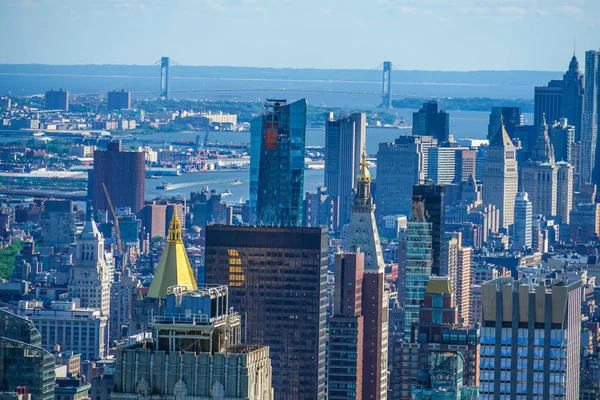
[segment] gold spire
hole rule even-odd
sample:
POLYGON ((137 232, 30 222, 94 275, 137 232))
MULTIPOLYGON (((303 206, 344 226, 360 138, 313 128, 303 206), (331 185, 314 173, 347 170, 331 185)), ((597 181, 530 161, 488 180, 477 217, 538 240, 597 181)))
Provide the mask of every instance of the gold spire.
POLYGON ((357 181, 362 182, 371 182, 371 176, 369 171, 367 167, 367 157, 366 152, 363 148, 362 156, 362 160, 360 164, 360 169, 359 173, 357 177, 357 181))
POLYGON ((147 294, 149 298, 165 299, 167 294, 167 289, 172 286, 185 286, 189 290, 197 290, 197 285, 182 239, 181 224, 177 216, 177 212, 175 209, 169 228, 168 238, 153 279, 147 294))

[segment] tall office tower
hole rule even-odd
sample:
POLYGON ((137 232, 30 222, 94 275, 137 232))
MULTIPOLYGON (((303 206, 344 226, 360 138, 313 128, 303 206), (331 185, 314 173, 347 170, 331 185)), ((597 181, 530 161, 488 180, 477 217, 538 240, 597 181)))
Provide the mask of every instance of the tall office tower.
POLYGON ((549 121, 551 125, 562 117, 563 89, 563 80, 553 80, 548 83, 548 86, 535 87, 534 100, 534 123, 535 129, 539 129, 542 122, 542 117, 545 116, 546 121, 549 121))
POLYGON ((327 227, 330 232, 336 232, 340 226, 340 197, 328 193, 328 188, 324 187, 318 187, 315 193, 307 192, 304 200, 303 221, 303 226, 310 227, 327 227))
POLYGON ((428 163, 427 178, 433 180, 433 182, 440 185, 450 184, 455 181, 456 163, 456 158, 457 148, 449 147, 438 147, 431 147, 428 152, 428 163))
POLYGON ((529 200, 527 192, 519 192, 515 199, 515 219, 513 229, 513 249, 530 249, 532 246, 532 231, 533 211, 532 204, 529 200))
POLYGON ((462 245, 462 234, 458 233, 459 241, 458 255, 457 278, 456 276, 457 284, 456 296, 459 321, 463 324, 467 324, 471 323, 470 319, 471 313, 471 271, 472 267, 473 251, 472 247, 462 245))
POLYGON ((133 319, 134 302, 137 297, 138 289, 142 286, 140 280, 133 276, 129 268, 125 268, 122 274, 115 274, 117 277, 111 286, 111 309, 109 329, 110 329, 110 343, 114 340, 120 341, 130 336, 130 325, 133 319))
POLYGON ((432 227, 432 223, 426 221, 423 216, 425 212, 422 203, 417 203, 415 212, 412 220, 408 222, 405 236, 399 240, 399 267, 397 284, 398 290, 398 302, 404 305, 402 320, 405 336, 409 335, 413 323, 418 322, 418 311, 423 299, 425 289, 429 278, 432 274, 433 262, 432 227))
POLYGON ((0 392, 14 392, 16 388, 24 386, 33 399, 48 400, 54 400, 55 372, 55 359, 49 352, 41 347, 42 341, 40 333, 31 321, 4 310, 0 308, 0 392))
POLYGON ((468 324, 470 317, 470 296, 471 272, 472 248, 462 245, 462 234, 459 232, 447 232, 443 235, 440 270, 439 275, 447 278, 451 285, 452 291, 455 295, 459 321, 464 324, 468 324))
POLYGON ((372 379, 363 369, 364 343, 365 338, 364 331, 364 320, 362 307, 363 293, 364 263, 364 253, 337 253, 335 260, 334 310, 333 316, 329 318, 328 396, 329 399, 362 399, 363 393, 363 378, 372 379))
POLYGON ((424 103, 422 108, 417 112, 413 112, 413 121, 412 134, 416 136, 430 136, 434 138, 440 143, 449 142, 449 115, 446 111, 440 110, 437 101, 431 101, 427 103, 424 103))
POLYGON ((548 127, 543 116, 542 117, 535 150, 533 154, 533 158, 525 162, 520 169, 521 177, 521 184, 523 191, 527 192, 530 198, 533 208, 533 214, 547 217, 556 216, 557 212, 558 174, 558 169, 555 164, 553 148, 548 137, 548 127))
POLYGON ((98 230, 96 224, 93 219, 93 210, 88 209, 88 218, 82 231, 77 237, 76 251, 74 263, 70 273, 68 287, 69 295, 71 299, 79 299, 80 307, 100 310, 102 316, 109 317, 110 313, 110 288, 113 277, 105 259, 104 239, 102 235, 98 230))
POLYGON ((500 128, 488 146, 487 155, 484 165, 483 180, 483 194, 482 196, 484 204, 491 204, 500 210, 500 220, 499 227, 507 229, 514 221, 514 201, 518 188, 518 174, 516 156, 516 150, 503 124, 502 123, 500 128))
POLYGON ((412 206, 412 189, 414 185, 424 181, 428 168, 428 154, 429 148, 437 146, 437 140, 429 136, 425 137, 417 136, 401 136, 392 143, 380 143, 377 158, 377 214, 378 221, 382 216, 402 214, 410 218, 412 206))
POLYGON ((477 150, 473 149, 457 148, 455 158, 455 162, 454 182, 461 182, 468 181, 471 177, 476 178, 476 166, 477 160, 476 156, 477 150))
POLYGON ((561 117, 566 118, 569 124, 575 127, 575 136, 574 141, 577 142, 581 140, 581 126, 584 101, 584 82, 583 75, 579 69, 579 62, 574 54, 570 62, 568 71, 563 76, 563 96, 561 117))
POLYGON ((573 207, 573 197, 574 175, 574 168, 570 163, 564 162, 558 162, 556 165, 558 169, 557 176, 557 211, 556 215, 561 217, 561 223, 568 225, 570 221, 570 213, 573 207))
POLYGON ((68 200, 46 200, 44 203, 44 210, 40 217, 40 224, 42 232, 42 240, 45 246, 64 246, 69 245, 75 242, 77 233, 76 226, 75 202, 68 200))
POLYGON ((208 285, 194 290, 179 286, 171 287, 165 300, 164 311, 150 317, 152 339, 138 342, 130 340, 117 350, 114 374, 114 390, 111 398, 117 400, 137 398, 175 399, 217 399, 230 400, 245 399, 270 400, 274 399, 271 381, 273 372, 269 356, 269 349, 265 346, 240 344, 240 314, 229 308, 228 287, 221 285, 208 285))
POLYGON ((62 88, 58 91, 53 90, 45 92, 45 108, 48 110, 61 110, 68 111, 69 107, 69 91, 63 91, 62 88))
POLYGON ((94 166, 92 178, 93 204, 95 210, 109 210, 108 202, 103 187, 105 185, 114 208, 129 207, 136 214, 143 208, 144 202, 145 178, 145 159, 144 152, 123 152, 120 141, 108 143, 107 151, 99 150, 94 150, 94 166))
POLYGON ((124 89, 121 91, 114 91, 108 92, 107 99, 107 109, 110 111, 115 110, 126 109, 130 109, 131 99, 131 92, 125 92, 124 89))
POLYGON ((303 196, 307 101, 302 99, 284 106, 285 100, 268 100, 263 115, 251 120, 251 145, 250 188, 251 224, 261 225, 288 226, 300 226, 302 222, 302 206, 303 196))
POLYGON ((549 279, 541 282, 536 286, 526 283, 515 282, 512 278, 497 278, 482 285, 483 311, 483 319, 481 331, 481 351, 480 400, 490 400, 500 398, 548 398, 579 399, 580 362, 581 280, 570 282, 549 279))
POLYGON ((572 163, 573 159, 572 155, 573 151, 573 147, 575 144, 575 126, 569 125, 567 120, 565 118, 561 118, 560 120, 552 125, 549 131, 550 142, 554 150, 554 156, 556 161, 562 161, 572 163))
POLYGON ((154 277, 148 290, 147 297, 151 299, 164 300, 169 292, 169 288, 175 286, 184 287, 191 291, 197 289, 197 283, 182 240, 181 224, 177 215, 178 214, 174 212, 169 227, 169 232, 166 244, 157 267, 154 273, 154 277))
POLYGON ((595 51, 591 50, 586 52, 585 77, 584 104, 581 127, 581 151, 580 184, 599 183, 594 178, 598 130, 598 103, 600 79, 600 51, 595 51))
MULTIPOLYGON (((433 355, 437 353, 458 352, 464 361, 464 369, 462 377, 465 386, 476 387, 479 383, 479 327, 465 326, 460 323, 454 294, 448 277, 431 277, 427 282, 422 301, 418 310, 419 314, 408 339, 402 343, 396 344, 394 351, 393 389, 393 399, 406 400, 412 399, 411 392, 415 386, 428 386, 430 372, 432 368, 433 355)), ((440 398, 457 399, 450 395, 440 398)))
POLYGON ((363 399, 385 399, 387 391, 388 339, 388 309, 389 305, 388 294, 385 289, 385 266, 379 240, 377 226, 374 215, 375 208, 370 190, 371 184, 371 177, 367 165, 365 152, 363 152, 361 168, 357 176, 356 191, 352 208, 352 212, 344 247, 347 252, 364 252, 364 274, 362 283, 363 293, 362 311, 365 319, 364 327, 363 378, 363 399))
POLYGON ((233 226, 210 225, 206 229, 206 239, 205 274, 207 283, 224 283, 229 285, 230 305, 242 315, 242 330, 245 342, 269 346, 273 369, 273 386, 276 399, 326 399, 326 330, 328 239, 327 229, 322 228, 233 226))
POLYGON ((338 120, 334 119, 334 114, 330 112, 326 121, 325 142, 325 186, 329 194, 333 196, 339 196, 340 202, 340 219, 341 225, 347 224, 350 219, 351 208, 357 175, 360 169, 361 155, 366 145, 366 113, 353 113, 349 117, 341 116, 338 120))
POLYGON ((581 168, 581 142, 578 142, 574 144, 573 143, 571 155, 572 159, 571 164, 573 167, 573 187, 574 185, 573 191, 576 192, 581 190, 580 182, 581 168))
POLYGON ((500 128, 502 121, 504 122, 505 128, 512 139, 516 136, 514 130, 516 126, 524 126, 524 118, 520 108, 518 107, 492 107, 492 110, 489 119, 487 139, 491 141, 500 128))
POLYGON ((412 221, 431 222, 432 235, 433 257, 433 263, 431 275, 440 275, 440 265, 441 243, 444 232, 445 217, 444 213, 445 209, 445 189, 443 185, 423 184, 413 186, 412 217, 412 221))

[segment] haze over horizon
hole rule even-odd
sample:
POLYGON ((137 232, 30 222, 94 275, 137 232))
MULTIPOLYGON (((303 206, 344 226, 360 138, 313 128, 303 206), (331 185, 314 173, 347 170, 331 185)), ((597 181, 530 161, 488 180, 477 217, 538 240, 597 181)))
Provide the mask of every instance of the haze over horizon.
POLYGON ((600 0, 379 0, 366 2, 333 0, 324 1, 308 0, 297 2, 290 0, 112 0, 100 1, 82 0, 5 0, 0 6, 0 24, 11 34, 11 40, 6 40, 0 60, 1 64, 107 65, 151 65, 161 56, 169 56, 183 65, 332 69, 370 69, 385 60, 391 60, 397 68, 404 70, 445 71, 511 70, 536 71, 566 71, 576 39, 576 53, 583 67, 584 51, 598 48, 600 33, 600 0))

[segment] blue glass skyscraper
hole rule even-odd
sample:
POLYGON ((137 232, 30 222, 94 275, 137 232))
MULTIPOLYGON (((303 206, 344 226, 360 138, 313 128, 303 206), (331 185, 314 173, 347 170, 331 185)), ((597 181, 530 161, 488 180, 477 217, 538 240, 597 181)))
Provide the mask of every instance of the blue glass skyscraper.
POLYGON ((267 100, 263 115, 251 121, 251 137, 250 150, 251 154, 250 173, 250 188, 251 224, 264 225, 293 226, 300 226, 302 221, 302 214, 307 103, 305 98, 289 104, 285 104, 286 100, 267 100))

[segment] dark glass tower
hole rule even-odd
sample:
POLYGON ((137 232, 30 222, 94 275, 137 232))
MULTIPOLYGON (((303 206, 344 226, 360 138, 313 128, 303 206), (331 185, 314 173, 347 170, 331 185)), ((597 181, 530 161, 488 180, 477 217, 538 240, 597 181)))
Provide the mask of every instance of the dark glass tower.
POLYGON ((520 107, 493 107, 489 119, 488 130, 488 134, 487 136, 488 140, 492 140, 500 128, 502 121, 511 139, 515 137, 515 127, 524 125, 523 115, 520 107))
POLYGON ((567 123, 570 125, 575 127, 575 142, 581 141, 581 124, 583 109, 584 83, 583 76, 579 69, 579 64, 577 58, 573 55, 568 71, 564 75, 563 79, 564 85, 563 92, 562 113, 561 117, 567 118, 567 123))
POLYGON ((250 185, 251 224, 259 224, 281 226, 300 226, 302 222, 306 121, 307 103, 304 98, 295 102, 285 105, 285 100, 268 100, 263 115, 251 121, 251 152, 250 185))
POLYGON ((439 275, 441 246, 441 240, 444 233, 444 229, 445 189, 443 185, 423 184, 413 186, 413 206, 412 221, 427 222, 432 224, 433 265, 431 275, 439 275))
POLYGON ((209 224, 206 228, 206 283, 220 283, 229 285, 229 305, 240 312, 242 321, 242 335, 245 342, 269 346, 271 355, 275 398, 291 400, 310 399, 325 399, 326 359, 326 319, 327 297, 328 236, 326 228, 222 226, 209 224))
POLYGON ((420 136, 431 136, 441 142, 449 142, 449 115, 446 111, 440 110, 437 101, 430 101, 429 103, 424 103, 422 108, 417 112, 413 113, 413 123, 412 134, 420 136))

